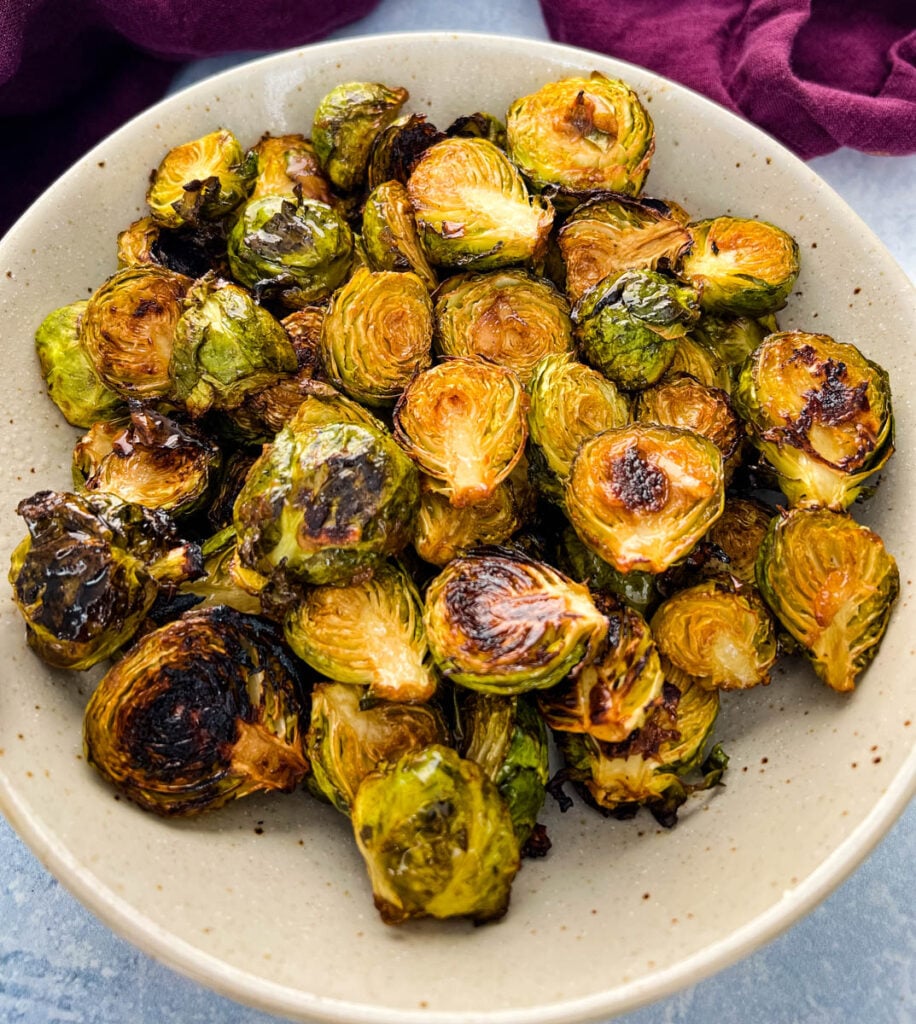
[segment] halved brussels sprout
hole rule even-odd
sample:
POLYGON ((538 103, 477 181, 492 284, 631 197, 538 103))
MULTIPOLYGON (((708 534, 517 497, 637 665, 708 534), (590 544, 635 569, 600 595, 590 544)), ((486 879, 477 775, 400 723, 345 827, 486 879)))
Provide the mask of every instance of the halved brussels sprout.
POLYGON ((171 149, 152 176, 146 198, 153 218, 158 223, 168 227, 194 224, 200 220, 217 220, 235 209, 247 196, 252 180, 252 165, 246 162, 242 147, 231 131, 219 129, 202 137, 171 149))
POLYGON ((216 808, 250 793, 274 790, 291 791, 302 782, 308 770, 303 738, 308 705, 293 657, 289 655, 276 628, 265 620, 224 607, 196 609, 143 637, 102 679, 85 709, 84 736, 86 759, 126 797, 143 808, 163 816, 187 816, 216 808))
POLYGON ((302 135, 291 134, 280 136, 265 136, 248 152, 248 159, 253 162, 255 176, 253 189, 249 197, 253 200, 268 196, 299 197, 318 200, 332 206, 334 198, 312 143, 302 135))
POLYGON ((535 365, 543 356, 570 352, 574 349, 568 303, 551 284, 521 271, 508 270, 452 277, 441 286, 436 296, 436 343, 438 351, 448 356, 483 357, 515 371, 526 387, 535 365))
POLYGON ((424 151, 446 137, 422 114, 409 114, 398 119, 381 130, 375 138, 372 146, 367 169, 367 185, 369 190, 374 190, 382 184, 395 181, 405 186, 415 165, 424 151))
POLYGON ((637 569, 659 574, 687 554, 722 512, 724 497, 724 474, 721 453, 711 441, 697 434, 677 428, 634 423, 627 427, 610 429, 583 444, 573 462, 565 493, 566 507, 571 522, 582 541, 622 573, 637 569))
POLYGON ((594 604, 585 585, 575 583, 549 565, 517 553, 493 547, 452 560, 430 584, 426 596, 425 622, 430 649, 442 674, 454 682, 478 691, 511 695, 552 686, 593 655, 607 631, 607 620, 594 604))
POLYGON ((231 525, 219 531, 201 544, 204 575, 199 579, 182 585, 180 593, 193 595, 200 599, 199 608, 221 605, 229 606, 241 612, 255 615, 263 612, 258 594, 259 586, 252 588, 250 578, 238 564, 237 537, 235 530, 231 525))
POLYGON ((123 398, 105 385, 94 368, 80 337, 81 324, 89 301, 82 300, 57 309, 46 316, 36 332, 35 343, 42 376, 47 385, 49 396, 59 408, 68 422, 75 426, 87 428, 97 421, 114 415, 123 408, 123 398))
POLYGON ((158 223, 151 217, 143 217, 132 223, 117 236, 117 253, 119 270, 127 267, 156 265, 192 278, 201 277, 212 271, 227 274, 226 255, 225 224, 221 221, 190 224, 175 228, 168 228, 158 223))
POLYGON ((677 339, 673 356, 664 374, 664 379, 674 379, 686 375, 694 378, 705 387, 718 388, 731 395, 734 389, 734 384, 732 367, 721 359, 715 350, 709 347, 702 339, 699 332, 693 331, 677 339))
POLYGON ((780 228, 762 221, 723 216, 689 225, 695 243, 683 260, 681 273, 698 288, 703 310, 714 314, 758 317, 775 312, 784 307, 799 272, 799 249, 794 239, 780 228))
POLYGON ((433 328, 433 307, 427 288, 418 276, 410 272, 371 271, 360 267, 333 297, 323 324, 321 338, 321 355, 324 368, 333 383, 353 398, 372 406, 393 405, 412 378, 430 366, 433 328))
POLYGON ((497 146, 485 139, 456 137, 439 142, 425 151, 407 183, 408 194, 415 212, 419 236, 431 262, 438 266, 485 270, 516 264, 537 262, 544 254, 554 214, 551 204, 537 196, 530 196, 520 173, 497 146))
POLYGON ((133 222, 117 235, 117 248, 118 268, 159 263, 153 253, 153 248, 160 235, 161 227, 152 217, 143 217, 133 222))
POLYGON ((793 506, 845 509, 863 492, 866 480, 885 465, 893 452, 893 417, 888 374, 851 344, 841 343, 826 335, 794 331, 770 335, 755 351, 742 369, 735 395, 736 408, 750 425, 754 443, 776 471, 781 488, 793 506))
POLYGON ((512 160, 538 188, 554 186, 576 196, 601 189, 636 196, 643 186, 655 147, 654 125, 651 118, 634 91, 624 82, 594 72, 588 77, 573 77, 546 84, 534 93, 517 100, 510 106, 507 117, 508 152, 512 160))
POLYGON ((440 713, 432 705, 374 700, 366 707, 362 701, 363 691, 359 686, 336 683, 319 683, 311 691, 311 721, 306 739, 306 748, 312 768, 310 783, 323 797, 344 814, 349 814, 357 792, 363 780, 373 772, 385 772, 407 753, 416 753, 433 744, 448 745, 448 731, 440 713))
POLYGON ((899 574, 895 560, 887 551, 880 537, 842 512, 796 509, 773 516, 757 562, 757 581, 764 598, 786 630, 801 644, 820 679, 839 692, 852 690, 858 676, 876 655, 899 591, 899 574))
POLYGON ((419 277, 430 291, 438 285, 435 273, 429 265, 419 239, 414 213, 405 186, 397 181, 387 181, 377 186, 366 199, 362 221, 362 240, 369 268, 376 271, 411 271, 419 277))
POLYGON ((606 279, 586 293, 573 310, 573 319, 577 326, 576 333, 585 359, 624 390, 639 390, 656 382, 666 370, 674 357, 678 339, 684 336, 699 316, 698 295, 693 288, 659 272, 649 270, 627 271, 616 278, 606 279))
POLYGON ((470 137, 487 139, 502 149, 506 149, 506 128, 502 121, 493 115, 485 112, 476 112, 469 115, 461 116, 455 119, 446 130, 446 135, 450 137, 470 137))
POLYGON ((411 918, 468 916, 478 923, 502 918, 508 908, 511 884, 520 865, 519 850, 510 813, 498 791, 479 764, 462 758, 449 747, 433 744, 421 751, 406 753, 388 773, 370 773, 359 788, 352 806, 353 831, 371 880, 376 908, 386 924, 397 924, 411 918))
POLYGON ((557 564, 559 568, 577 582, 585 583, 593 593, 616 596, 643 615, 660 599, 653 574, 635 570, 623 573, 608 563, 583 543, 571 525, 567 524, 560 536, 556 552, 557 564))
POLYGON ((453 357, 416 376, 404 391, 394 411, 395 438, 427 474, 443 482, 443 491, 457 508, 487 499, 521 459, 527 436, 527 398, 516 374, 509 369, 474 359, 453 357))
POLYGON ((743 316, 716 316, 710 313, 704 313, 691 332, 692 336, 714 353, 718 361, 727 365, 735 377, 745 360, 769 334, 777 332, 778 328, 775 316, 771 314, 758 318, 743 316))
POLYGON ((754 584, 756 580, 755 565, 763 539, 774 513, 772 508, 755 499, 739 497, 727 497, 723 512, 709 530, 706 538, 720 548, 728 558, 727 572, 742 582, 754 584))

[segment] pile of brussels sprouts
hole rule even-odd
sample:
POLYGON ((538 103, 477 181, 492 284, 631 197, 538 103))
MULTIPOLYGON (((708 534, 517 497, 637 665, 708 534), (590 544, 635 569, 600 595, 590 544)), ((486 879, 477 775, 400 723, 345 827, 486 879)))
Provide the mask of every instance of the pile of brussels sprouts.
POLYGON ((148 214, 118 236, 119 270, 88 299, 52 312, 36 332, 37 352, 49 393, 69 423, 85 431, 73 450, 73 492, 42 491, 18 505, 29 532, 13 554, 10 578, 32 649, 52 667, 82 670, 112 658, 84 713, 87 760, 133 802, 160 815, 193 815, 254 791, 306 789, 350 816, 383 920, 465 915, 481 922, 504 915, 521 856, 544 854, 550 843, 537 820, 548 787, 565 804, 567 782, 598 810, 624 817, 645 806, 668 826, 690 793, 718 784, 728 759, 710 740, 721 692, 767 684, 779 651, 801 652, 828 686, 847 692, 875 654, 899 588, 896 565, 878 536, 848 514, 894 450, 889 377, 850 342, 776 326, 798 272, 798 245, 776 225, 727 215, 694 222, 677 204, 640 195, 655 146, 653 121, 627 84, 596 74, 553 82, 511 104, 505 124, 485 112, 462 117, 442 132, 420 114, 401 115, 408 92, 371 83, 344 83, 321 100, 309 138, 266 136, 247 151, 224 129, 171 150, 151 177, 148 214), (565 765, 548 780, 548 729, 565 765))

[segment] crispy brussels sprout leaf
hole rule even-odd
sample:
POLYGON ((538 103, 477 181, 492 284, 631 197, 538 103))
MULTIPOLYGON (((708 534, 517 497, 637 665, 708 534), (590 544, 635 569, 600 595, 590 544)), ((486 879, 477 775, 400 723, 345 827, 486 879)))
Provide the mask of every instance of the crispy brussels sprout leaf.
POLYGON ((431 292, 437 286, 437 279, 427 259, 419 238, 413 210, 405 186, 398 181, 387 181, 377 185, 366 199, 362 221, 362 242, 369 268, 376 271, 413 271, 431 292))
POLYGON ((755 565, 765 535, 774 513, 772 508, 755 499, 740 497, 727 497, 723 512, 709 530, 706 538, 719 547, 728 559, 727 572, 744 583, 754 584, 756 580, 755 565))
POLYGON ((310 141, 301 135, 265 136, 249 151, 248 158, 253 164, 255 173, 254 186, 249 198, 257 199, 267 196, 299 197, 318 200, 332 206, 334 199, 330 186, 322 171, 320 162, 310 141))

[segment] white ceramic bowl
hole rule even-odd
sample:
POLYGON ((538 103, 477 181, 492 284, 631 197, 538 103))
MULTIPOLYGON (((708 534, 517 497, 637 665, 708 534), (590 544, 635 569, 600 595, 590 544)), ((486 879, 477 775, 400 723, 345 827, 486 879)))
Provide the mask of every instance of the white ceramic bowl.
POLYGON ((171 97, 137 118, 87 155, 35 204, 0 244, 0 327, 4 365, 0 529, 4 560, 24 531, 13 510, 19 499, 43 487, 66 488, 74 433, 46 397, 33 352, 32 333, 49 309, 88 295, 115 267, 115 233, 143 212, 146 175, 169 147, 225 124, 250 143, 262 133, 308 131, 318 98, 344 79, 380 80, 409 87, 412 107, 441 125, 478 108, 501 114, 511 101, 557 76, 596 69, 628 80, 644 96, 657 125, 658 147, 646 192, 678 201, 696 217, 728 212, 772 220, 798 237, 804 270, 780 323, 852 340, 890 370, 896 397, 899 450, 872 504, 855 514, 875 526, 899 561, 904 591, 880 654, 852 696, 830 693, 803 665, 777 673, 771 686, 725 700, 717 732, 732 758, 726 787, 688 802, 674 831, 661 831, 647 814, 627 823, 603 819, 579 803, 563 817, 550 805, 544 815, 555 844, 547 860, 527 862, 516 881, 508 917, 495 926, 423 922, 395 929, 380 924, 346 818, 303 795, 249 799, 197 821, 167 824, 117 799, 81 758, 81 715, 93 678, 48 671, 25 647, 23 626, 9 600, 0 615, 0 807, 49 870, 110 926, 156 957, 235 999, 294 1018, 352 1022, 523 1023, 595 1020, 662 996, 746 954, 798 918, 837 885, 887 830, 912 793, 916 779, 913 579, 916 572, 916 436, 910 396, 916 393, 913 293, 908 281, 870 231, 814 173, 767 136, 701 97, 636 67, 570 48, 525 40, 440 33, 354 39, 292 51, 242 66, 171 97))

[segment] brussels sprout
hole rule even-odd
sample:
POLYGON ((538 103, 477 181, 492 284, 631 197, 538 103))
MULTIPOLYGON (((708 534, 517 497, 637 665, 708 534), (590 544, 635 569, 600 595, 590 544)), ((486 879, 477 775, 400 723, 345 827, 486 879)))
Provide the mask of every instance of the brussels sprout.
POLYGON ((369 190, 374 190, 384 183, 397 182, 405 186, 413 169, 423 152, 432 145, 446 137, 421 114, 410 114, 398 119, 384 128, 374 139, 367 169, 367 181, 369 190))
POLYGON ((697 434, 677 428, 634 423, 627 427, 610 429, 583 444, 573 462, 566 488, 566 507, 571 522, 583 542, 618 570, 626 573, 636 569, 658 574, 687 554, 722 512, 724 495, 722 455, 712 442, 697 434))
POLYGON ((248 158, 253 164, 255 172, 254 186, 249 198, 253 200, 268 196, 298 197, 317 200, 333 206, 334 198, 328 182, 324 176, 314 148, 310 141, 301 135, 292 134, 280 136, 265 136, 249 151, 248 158))
POLYGON ((469 916, 477 923, 498 919, 508 908, 511 884, 521 862, 511 816, 495 785, 475 762, 463 759, 449 747, 433 744, 421 751, 406 753, 389 773, 371 773, 361 784, 351 809, 354 833, 372 884, 375 904, 385 924, 396 924, 412 918, 469 916))
POLYGON ((523 385, 527 386, 536 363, 543 356, 570 352, 574 349, 568 303, 550 283, 516 270, 457 276, 449 279, 438 290, 435 309, 438 351, 448 356, 484 357, 517 373, 523 385))
POLYGON ((384 772, 406 754, 418 752, 431 744, 448 744, 448 732, 441 714, 433 706, 376 700, 364 707, 361 687, 336 683, 318 683, 311 692, 311 722, 306 739, 306 749, 312 768, 310 784, 342 813, 348 814, 362 781, 373 771, 384 772))
POLYGON ((46 316, 36 332, 35 343, 42 376, 47 385, 49 395, 69 423, 75 426, 87 428, 97 421, 115 415, 123 407, 123 398, 103 384, 94 368, 80 337, 81 324, 89 302, 83 300, 57 309, 46 316))
POLYGON ((291 610, 284 621, 284 632, 288 643, 295 653, 319 673, 341 683, 367 685, 369 697, 397 701, 427 701, 435 694, 437 682, 428 654, 427 641, 423 625, 423 606, 415 587, 401 569, 382 563, 369 579, 355 582, 345 586, 321 586, 309 590, 302 603, 291 610))
POLYGON ((655 147, 654 127, 651 118, 634 91, 624 82, 593 72, 590 77, 573 77, 546 84, 533 94, 518 99, 510 106, 507 117, 508 150, 510 157, 537 188, 555 186, 577 196, 600 189, 636 196, 642 188, 655 147))
POLYGON ((155 257, 153 249, 160 235, 161 227, 152 217, 143 217, 133 222, 117 235, 117 250, 118 268, 122 269, 131 266, 139 266, 151 264, 159 264, 159 260, 155 257))
POLYGON ((510 473, 523 455, 527 432, 526 412, 527 400, 518 378, 511 370, 478 360, 454 357, 446 360, 415 377, 402 394, 394 411, 395 438, 427 474, 444 483, 443 491, 456 508, 486 500, 510 473))
POLYGON ((558 234, 558 244, 566 266, 566 288, 571 300, 575 302, 591 288, 606 278, 615 278, 625 271, 647 269, 655 270, 673 268, 689 248, 692 240, 690 232, 667 204, 662 201, 649 199, 635 200, 614 196, 597 198, 579 206, 564 223, 558 234))
POLYGON ((315 114, 312 131, 313 144, 320 161, 333 185, 345 192, 355 191, 362 184, 374 141, 380 132, 395 120, 408 95, 407 90, 399 87, 390 89, 380 83, 350 82, 337 86, 320 101, 315 114))
POLYGON ((450 137, 467 137, 487 139, 501 149, 505 150, 507 143, 506 128, 502 121, 487 112, 476 112, 470 115, 462 116, 455 119, 446 130, 446 135, 450 137))
POLYGON ((721 359, 716 352, 705 343, 697 332, 688 334, 677 339, 673 356, 664 375, 664 379, 673 379, 687 375, 692 377, 706 387, 720 389, 731 395, 734 389, 733 375, 730 366, 721 359))
POLYGON ((353 398, 372 406, 392 405, 413 377, 430 366, 433 326, 433 307, 427 288, 418 276, 410 272, 374 272, 360 267, 333 297, 323 324, 321 339, 321 356, 325 370, 333 383, 353 398))
POLYGON ((224 528, 232 525, 233 508, 237 495, 244 483, 250 469, 257 457, 257 452, 241 449, 229 453, 224 459, 220 476, 216 484, 213 497, 209 503, 206 517, 209 525, 214 532, 218 532, 224 528))
POLYGON ((251 793, 274 790, 291 791, 302 782, 309 768, 304 748, 304 726, 308 705, 295 665, 273 624, 226 607, 196 609, 143 637, 102 679, 85 709, 84 738, 86 758, 119 791, 142 808, 164 816, 187 816, 213 809, 251 793))
POLYGON ((895 561, 876 534, 844 514, 830 511, 797 509, 773 517, 757 561, 757 581, 764 598, 786 630, 801 644, 819 677, 836 691, 852 691, 857 677, 875 656, 899 591, 899 573, 895 561))
POLYGON ((712 526, 707 534, 707 539, 720 548, 728 559, 727 569, 730 574, 742 582, 755 584, 755 566, 758 554, 774 512, 772 508, 755 499, 738 497, 726 498, 722 515, 712 526))
POLYGON ((893 418, 889 378, 881 367, 864 357, 854 345, 841 343, 828 336, 796 331, 771 334, 755 351, 742 369, 735 395, 735 406, 751 427, 752 439, 777 474, 780 486, 793 506, 845 509, 863 492, 866 480, 885 465, 893 452, 893 418))
POLYGON ((600 655, 576 675, 548 692, 538 695, 538 705, 546 723, 552 729, 567 732, 583 732, 603 742, 616 743, 625 741, 633 731, 644 726, 648 716, 659 702, 665 680, 657 648, 647 623, 639 612, 611 598, 601 603, 609 623, 606 644, 600 655))
POLYGON ((635 570, 627 572, 621 572, 605 561, 583 543, 571 525, 567 525, 562 531, 556 553, 558 567, 573 579, 586 584, 593 593, 618 596, 629 606, 646 616, 649 608, 657 602, 659 596, 656 587, 655 578, 652 574, 635 570))
POLYGON ((231 229, 228 239, 228 259, 233 277, 246 287, 275 294, 283 305, 294 310, 326 299, 344 280, 350 267, 353 250, 353 234, 340 213, 325 203, 311 199, 291 199, 281 196, 267 196, 247 203, 231 229))
POLYGON ((691 331, 691 335, 707 349, 711 351, 719 362, 727 365, 735 377, 745 360, 764 339, 768 335, 778 331, 777 319, 772 314, 759 318, 740 316, 735 317, 729 316, 721 317, 705 312, 691 331))
POLYGON ((292 419, 254 464, 234 506, 234 522, 239 538, 241 564, 268 576, 276 567, 308 584, 345 583, 370 574, 389 555, 397 555, 410 540, 419 499, 417 469, 390 437, 375 428, 340 421, 307 427, 307 412, 292 419))
POLYGON ((192 278, 201 277, 212 271, 227 274, 225 228, 224 222, 202 222, 173 229, 162 226, 149 216, 134 222, 118 235, 118 268, 155 265, 192 278))
POLYGON ((377 186, 369 195, 364 206, 362 224, 362 239, 368 265, 374 271, 411 271, 419 277, 430 291, 437 286, 437 278, 427 260, 418 236, 413 210, 405 186, 398 181, 388 181, 377 186))
POLYGON ((306 376, 317 377, 322 373, 319 355, 319 349, 321 330, 326 312, 325 306, 306 306, 289 314, 280 321, 296 354, 299 371, 308 370, 306 376))
POLYGON ((247 196, 252 180, 252 166, 245 161, 242 147, 231 131, 221 129, 174 148, 168 152, 152 176, 146 198, 153 220, 169 228, 196 223, 200 220, 217 220, 235 209, 247 196))
POLYGON ((125 268, 107 280, 90 298, 82 320, 80 340, 98 377, 113 391, 125 398, 144 400, 166 397, 171 390, 170 364, 176 325, 183 312, 183 300, 192 283, 191 279, 156 266, 125 268))
POLYGON ((203 576, 199 579, 182 585, 180 593, 192 595, 200 599, 199 607, 225 605, 247 614, 260 614, 262 610, 258 592, 261 588, 260 584, 252 588, 250 579, 238 564, 237 547, 237 537, 234 527, 228 526, 217 532, 201 545, 203 560, 203 576))
POLYGON ((533 831, 546 796, 545 787, 549 777, 547 730, 535 707, 525 695, 505 696, 468 691, 463 695, 460 707, 463 736, 460 751, 462 756, 479 764, 497 787, 509 810, 520 847, 524 845, 533 831))
POLYGON ((695 243, 683 260, 682 274, 697 286, 703 310, 714 314, 757 317, 774 312, 784 307, 799 272, 799 251, 796 241, 783 230, 767 222, 723 216, 689 225, 695 243))
POLYGON ((604 280, 584 295, 573 310, 573 319, 577 326, 577 334, 585 359, 619 386, 627 390, 638 390, 654 384, 666 370, 674 357, 678 339, 684 336, 700 313, 695 289, 656 271, 640 270, 626 272, 617 278, 604 280))
POLYGON ((550 202, 529 194, 523 179, 518 171, 497 146, 485 139, 457 137, 439 142, 425 151, 407 183, 408 194, 415 212, 419 235, 430 261, 437 266, 486 270, 514 264, 537 263, 544 254, 554 212, 550 202))
POLYGON ((516 553, 493 547, 452 560, 430 584, 426 597, 425 622, 430 649, 442 674, 454 682, 481 692, 512 694, 551 687, 591 657, 604 637, 608 622, 594 604, 586 587, 575 583, 549 565, 516 553))

